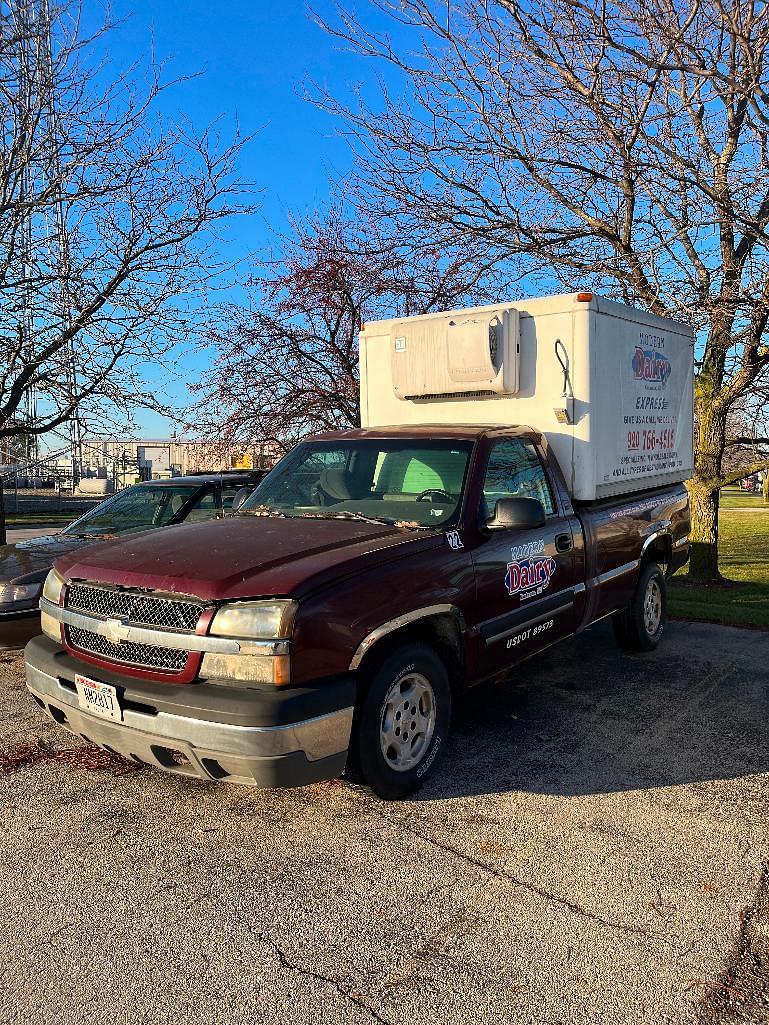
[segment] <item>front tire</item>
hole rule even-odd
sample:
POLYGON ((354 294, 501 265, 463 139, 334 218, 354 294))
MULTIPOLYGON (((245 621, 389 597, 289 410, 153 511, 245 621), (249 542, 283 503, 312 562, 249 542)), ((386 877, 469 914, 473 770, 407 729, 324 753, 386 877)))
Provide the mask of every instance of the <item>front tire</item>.
POLYGON ((375 670, 355 715, 347 774, 370 787, 380 797, 387 800, 401 799, 416 790, 432 774, 445 747, 451 716, 451 688, 445 666, 436 653, 426 645, 415 643, 398 648, 385 658, 375 670))
POLYGON ((656 649, 663 635, 667 619, 667 589, 664 573, 657 563, 650 563, 643 568, 629 608, 625 611, 614 616, 613 621, 615 639, 620 647, 628 651, 647 652, 656 649))

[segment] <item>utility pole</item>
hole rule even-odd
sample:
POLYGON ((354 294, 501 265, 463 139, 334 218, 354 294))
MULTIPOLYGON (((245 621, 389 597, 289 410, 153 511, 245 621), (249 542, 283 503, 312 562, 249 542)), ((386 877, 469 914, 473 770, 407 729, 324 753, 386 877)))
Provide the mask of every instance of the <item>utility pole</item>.
MULTIPOLYGON (((31 362, 35 354, 35 327, 32 286, 33 270, 33 226, 29 200, 32 189, 30 164, 23 158, 19 178, 19 200, 22 210, 27 210, 21 230, 20 247, 19 288, 21 313, 18 324, 19 346, 23 360, 31 362)), ((32 118, 36 61, 31 38, 34 34, 31 29, 28 7, 16 0, 10 0, 9 9, 12 26, 18 37, 18 93, 19 101, 14 110, 17 134, 31 131, 31 125, 23 123, 32 118)), ((26 425, 33 426, 37 416, 37 396, 32 388, 25 392, 23 417, 26 425)), ((29 462, 37 457, 37 437, 31 433, 22 434, 25 461, 29 462)))
MULTIPOLYGON (((63 193, 59 145, 61 136, 56 108, 51 16, 48 0, 6 0, 11 20, 19 36, 18 78, 20 95, 26 100, 16 117, 30 117, 35 108, 44 112, 44 122, 37 127, 45 143, 34 183, 30 163, 25 161, 20 179, 20 202, 26 205, 34 194, 34 188, 55 193, 53 225, 45 215, 43 224, 36 225, 31 206, 24 220, 21 263, 22 315, 19 325, 21 347, 25 359, 33 360, 35 353, 35 314, 31 284, 43 247, 47 247, 48 271, 55 285, 57 294, 52 306, 58 319, 60 332, 68 332, 72 325, 72 305, 69 290, 71 268, 65 199, 63 193)), ((78 483, 83 471, 83 433, 78 408, 74 400, 77 393, 77 376, 74 344, 71 340, 66 349, 62 382, 65 398, 73 408, 69 421, 69 435, 73 489, 78 483)), ((37 419, 37 397, 30 388, 25 398, 25 418, 31 426, 37 419)), ((36 460, 39 456, 37 435, 30 435, 27 457, 36 460)))
MULTIPOLYGON (((54 86, 52 43, 52 25, 48 0, 39 0, 38 15, 42 29, 40 36, 42 52, 41 62, 47 81, 44 88, 44 99, 47 118, 47 132, 49 144, 48 163, 48 177, 56 186, 54 247, 53 267, 57 271, 56 275, 59 287, 59 310, 61 330, 69 332, 72 326, 72 305, 69 288, 71 266, 66 212, 62 190, 61 164, 58 145, 61 134, 59 129, 54 86)), ((73 408, 69 421, 72 462, 73 492, 83 473, 83 435, 78 406, 74 400, 77 393, 77 375, 74 343, 71 338, 66 351, 65 377, 67 398, 73 408)))

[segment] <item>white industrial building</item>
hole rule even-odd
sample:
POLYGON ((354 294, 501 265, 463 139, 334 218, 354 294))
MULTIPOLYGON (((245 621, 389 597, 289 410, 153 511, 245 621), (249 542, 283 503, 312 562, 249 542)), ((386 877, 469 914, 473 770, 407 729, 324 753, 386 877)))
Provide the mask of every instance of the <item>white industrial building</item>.
POLYGON ((104 438, 86 438, 83 444, 83 475, 103 476, 106 469, 108 476, 125 469, 129 474, 135 471, 138 475, 149 478, 167 477, 196 471, 257 468, 271 465, 276 455, 270 445, 230 446, 208 442, 173 439, 108 437, 104 438))

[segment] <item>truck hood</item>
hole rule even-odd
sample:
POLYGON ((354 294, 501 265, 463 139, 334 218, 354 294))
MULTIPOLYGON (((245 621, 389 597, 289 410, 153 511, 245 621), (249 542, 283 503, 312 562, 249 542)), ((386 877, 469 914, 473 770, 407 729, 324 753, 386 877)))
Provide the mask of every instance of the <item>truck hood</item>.
POLYGON ((183 524, 139 536, 91 545, 56 561, 57 571, 68 577, 127 587, 137 587, 195 596, 208 601, 279 595, 299 597, 330 581, 359 571, 373 563, 392 560, 413 551, 439 544, 441 536, 437 531, 407 529, 356 521, 242 516, 196 524, 183 524))

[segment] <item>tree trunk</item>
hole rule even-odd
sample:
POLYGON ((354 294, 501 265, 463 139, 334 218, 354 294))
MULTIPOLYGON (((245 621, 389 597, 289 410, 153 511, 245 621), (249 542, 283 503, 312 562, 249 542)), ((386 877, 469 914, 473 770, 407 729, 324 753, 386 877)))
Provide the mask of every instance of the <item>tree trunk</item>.
POLYGON ((769 469, 764 471, 763 475, 762 484, 762 491, 764 505, 765 504, 769 505, 769 469))
POLYGON ((722 579, 718 566, 718 521, 719 491, 712 489, 695 478, 688 483, 690 500, 692 525, 690 534, 691 550, 688 575, 691 580, 704 583, 718 582, 722 579))
POLYGON ((716 583, 722 580, 718 567, 718 520, 719 492, 716 485, 720 478, 726 434, 726 416, 715 401, 714 385, 708 373, 701 373, 695 385, 695 471, 692 480, 688 483, 691 511, 691 551, 688 576, 691 581, 701 583, 716 583))

